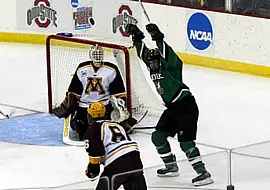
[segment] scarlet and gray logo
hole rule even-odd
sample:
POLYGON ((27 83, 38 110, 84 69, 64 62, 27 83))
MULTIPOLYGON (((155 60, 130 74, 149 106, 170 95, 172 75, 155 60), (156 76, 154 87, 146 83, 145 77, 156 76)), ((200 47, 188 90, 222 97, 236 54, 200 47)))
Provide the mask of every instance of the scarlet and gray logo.
POLYGON ((115 16, 112 20, 113 33, 115 33, 117 32, 117 28, 119 28, 120 33, 124 36, 127 37, 131 36, 129 34, 125 32, 124 27, 125 29, 126 24, 132 23, 133 24, 137 24, 138 22, 138 20, 132 16, 132 10, 126 5, 122 5, 119 9, 119 15, 115 16))
POLYGON ((35 20, 35 22, 38 26, 43 28, 47 28, 51 23, 52 22, 55 27, 57 27, 57 23, 56 22, 57 18, 56 16, 57 12, 53 9, 50 6, 50 2, 47 0, 35 0, 34 3, 34 7, 33 7, 27 11, 27 24, 30 25, 31 25, 33 20, 35 20))

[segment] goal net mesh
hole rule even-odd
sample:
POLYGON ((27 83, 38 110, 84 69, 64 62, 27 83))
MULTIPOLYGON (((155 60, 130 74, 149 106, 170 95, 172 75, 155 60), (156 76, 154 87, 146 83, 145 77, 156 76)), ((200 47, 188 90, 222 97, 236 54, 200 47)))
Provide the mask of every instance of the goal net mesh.
POLYGON ((130 112, 134 115, 138 114, 138 115, 146 113, 148 111, 147 116, 158 117, 164 109, 161 99, 155 90, 155 88, 151 80, 147 69, 145 65, 137 56, 136 49, 129 47, 132 45, 130 44, 122 42, 108 43, 108 39, 101 39, 97 37, 93 38, 90 40, 80 37, 68 37, 52 35, 47 38, 46 48, 47 56, 48 93, 49 113, 56 106, 60 104, 64 99, 73 75, 80 62, 89 61, 89 51, 91 46, 97 44, 104 49, 104 60, 115 64, 119 67, 122 77, 125 83, 128 94, 128 107, 130 112), (121 61, 114 56, 114 51, 118 51, 119 56, 121 61))

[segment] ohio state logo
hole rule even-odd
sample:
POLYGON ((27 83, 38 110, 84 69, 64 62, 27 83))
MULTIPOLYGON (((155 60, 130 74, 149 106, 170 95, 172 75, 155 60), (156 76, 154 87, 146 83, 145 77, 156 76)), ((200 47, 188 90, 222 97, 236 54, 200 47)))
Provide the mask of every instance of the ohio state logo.
POLYGON ((124 29, 126 25, 130 23, 135 24, 139 23, 138 22, 137 19, 132 16, 132 10, 126 5, 122 5, 119 9, 119 14, 112 19, 112 25, 113 33, 116 33, 118 28, 119 28, 120 33, 124 36, 129 38, 130 34, 126 33, 124 29))
POLYGON ((43 28, 47 28, 51 23, 56 27, 57 27, 56 21, 57 19, 56 15, 57 13, 55 10, 50 7, 50 2, 47 0, 35 0, 34 3, 34 7, 33 7, 27 11, 27 24, 30 25, 31 25, 33 20, 35 20, 35 22, 39 27, 43 28))

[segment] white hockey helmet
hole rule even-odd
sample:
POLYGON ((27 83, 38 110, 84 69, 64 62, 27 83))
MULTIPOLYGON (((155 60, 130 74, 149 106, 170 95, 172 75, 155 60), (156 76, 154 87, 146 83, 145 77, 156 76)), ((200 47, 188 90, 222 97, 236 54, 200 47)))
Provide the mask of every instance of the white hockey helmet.
POLYGON ((104 51, 102 47, 100 45, 99 47, 97 43, 96 45, 94 45, 90 48, 89 55, 90 58, 93 62, 96 67, 100 67, 102 63, 104 56, 104 51))

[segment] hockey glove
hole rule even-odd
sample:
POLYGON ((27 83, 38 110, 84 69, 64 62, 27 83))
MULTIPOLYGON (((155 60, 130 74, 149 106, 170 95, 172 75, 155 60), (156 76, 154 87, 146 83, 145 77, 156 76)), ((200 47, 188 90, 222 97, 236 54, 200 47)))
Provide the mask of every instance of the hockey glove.
POLYGON ((134 130, 135 125, 137 124, 137 120, 134 118, 133 117, 129 117, 129 118, 122 122, 122 126, 123 126, 127 134, 132 134, 134 130))
POLYGON ((140 41, 145 38, 144 34, 136 25, 132 24, 127 24, 126 27, 125 31, 127 31, 125 32, 132 35, 132 38, 133 42, 140 41))
POLYGON ((100 172, 100 164, 93 164, 90 162, 89 162, 86 171, 85 169, 85 173, 87 177, 92 179, 98 176, 100 172))
POLYGON ((78 99, 76 95, 72 93, 68 92, 67 91, 64 101, 57 107, 52 110, 52 113, 58 117, 59 118, 66 118, 75 111, 76 111, 78 103, 78 99))
POLYGON ((161 32, 156 24, 151 23, 147 25, 146 24, 146 29, 149 33, 154 41, 160 40, 164 38, 164 34, 161 32))

